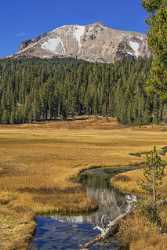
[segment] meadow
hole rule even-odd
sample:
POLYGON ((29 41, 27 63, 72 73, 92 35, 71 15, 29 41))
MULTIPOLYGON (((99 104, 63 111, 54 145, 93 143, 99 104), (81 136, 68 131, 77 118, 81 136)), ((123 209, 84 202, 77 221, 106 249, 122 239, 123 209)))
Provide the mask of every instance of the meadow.
MULTIPOLYGON (((18 125, 0 125, 0 217, 1 221, 0 228, 0 249, 26 249, 35 227, 34 218, 36 214, 40 214, 61 213, 65 214, 84 213, 94 210, 97 206, 95 202, 86 197, 86 192, 82 186, 72 180, 82 170, 94 166, 122 166, 141 162, 144 158, 136 156, 132 156, 130 153, 144 152, 152 149, 155 144, 159 149, 166 146, 167 138, 167 129, 163 126, 155 126, 127 127, 120 124, 115 120, 110 118, 90 117, 90 119, 70 121, 64 121, 18 125)), ((134 191, 137 177, 130 176, 132 183, 130 191, 134 191)))

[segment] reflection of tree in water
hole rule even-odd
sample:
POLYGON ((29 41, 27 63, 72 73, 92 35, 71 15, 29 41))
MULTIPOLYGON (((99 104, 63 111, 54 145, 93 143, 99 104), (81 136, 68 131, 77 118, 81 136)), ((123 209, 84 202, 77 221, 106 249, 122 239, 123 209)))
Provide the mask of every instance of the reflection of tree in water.
POLYGON ((101 248, 100 246, 99 239, 103 239, 110 235, 111 229, 116 228, 118 221, 126 215, 130 211, 132 207, 132 203, 134 200, 132 196, 124 195, 113 189, 112 190, 110 179, 111 181, 111 176, 106 173, 106 169, 94 169, 87 171, 89 173, 85 176, 81 176, 81 182, 86 185, 88 197, 97 201, 98 205, 98 210, 95 212, 87 215, 73 216, 63 216, 57 215, 47 218, 42 217, 38 218, 37 225, 37 232, 32 243, 38 245, 36 246, 41 246, 41 241, 45 245, 46 249, 58 249, 63 246, 63 249, 68 249, 69 245, 71 249, 79 249, 81 245, 84 250, 94 245, 93 249, 111 249, 114 250, 119 249, 119 244, 117 241, 114 243, 109 243, 110 247, 104 248, 103 243, 101 248))
POLYGON ((101 228, 105 228, 109 223, 111 221, 121 214, 125 209, 126 205, 125 202, 125 198, 115 191, 111 189, 100 188, 96 189, 92 188, 93 187, 88 187, 87 192, 89 197, 95 199, 98 203, 99 208, 97 212, 89 216, 89 222, 92 224, 101 228))
POLYGON ((78 216, 55 216, 56 218, 57 219, 72 223, 86 223, 93 224, 95 227, 103 229, 107 227, 108 224, 122 213, 126 211, 127 205, 126 201, 125 196, 114 190, 114 189, 102 187, 100 188, 88 187, 87 190, 87 194, 90 198, 95 199, 98 203, 98 205, 99 209, 95 212, 88 215, 78 216))

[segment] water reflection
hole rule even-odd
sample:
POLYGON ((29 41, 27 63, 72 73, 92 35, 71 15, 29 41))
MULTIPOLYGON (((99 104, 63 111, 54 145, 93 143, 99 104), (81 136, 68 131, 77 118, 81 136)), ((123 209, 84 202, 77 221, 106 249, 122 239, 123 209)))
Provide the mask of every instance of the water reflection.
POLYGON ((121 214, 122 213, 126 211, 128 205, 126 201, 125 196, 122 195, 116 191, 112 189, 107 189, 103 187, 99 188, 89 187, 87 189, 87 195, 92 198, 96 200, 98 203, 99 209, 94 213, 88 215, 78 216, 61 216, 57 215, 52 217, 54 220, 54 218, 60 221, 64 221, 68 223, 86 223, 91 224, 95 227, 105 228, 109 223, 111 221, 121 214))
MULTIPOLYGON (((56 218, 42 217, 37 217, 37 230, 31 246, 30 247, 31 250, 76 250, 80 249, 80 245, 85 243, 85 241, 89 241, 90 239, 95 237, 98 233, 98 231, 93 229, 92 225, 84 223, 79 224, 77 223, 70 222, 66 223, 65 221, 59 220, 54 219, 56 218)), ((92 249, 101 249, 96 247, 92 249)))
MULTIPOLYGON (((99 234, 99 230, 97 228, 101 230, 103 229, 114 219, 129 208, 129 203, 124 195, 121 194, 112 188, 106 177, 106 174, 103 175, 97 171, 98 173, 98 177, 93 173, 90 178, 86 178, 87 180, 87 195, 91 198, 95 199, 98 203, 99 209, 94 213, 88 215, 72 216, 64 216, 56 215, 49 217, 37 217, 37 229, 32 243, 30 247, 31 250, 35 249, 36 250, 75 250, 80 249, 80 246, 86 242, 87 242, 99 234)), ((97 244, 90 249, 94 250, 101 250, 110 249, 114 250, 119 249, 118 242, 111 241, 113 242, 108 244, 104 245, 97 244)))

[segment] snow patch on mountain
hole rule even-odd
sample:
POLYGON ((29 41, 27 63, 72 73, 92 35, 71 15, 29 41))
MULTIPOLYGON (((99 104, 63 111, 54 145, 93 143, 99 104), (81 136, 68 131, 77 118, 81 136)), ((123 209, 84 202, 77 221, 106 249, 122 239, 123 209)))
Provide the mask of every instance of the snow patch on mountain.
POLYGON ((81 37, 84 35, 85 31, 85 26, 81 26, 77 25, 78 26, 75 26, 73 35, 77 41, 78 43, 79 49, 81 46, 81 37))
POLYGON ((127 54, 131 56, 134 56, 134 53, 129 51, 127 51, 127 54))
POLYGON ((64 54, 65 52, 64 44, 63 43, 60 37, 56 37, 58 38, 53 38, 48 40, 48 41, 43 43, 41 46, 41 48, 47 50, 56 54, 64 54))
POLYGON ((140 54, 139 50, 140 46, 140 44, 138 42, 130 41, 129 44, 131 48, 132 48, 134 52, 136 57, 138 57, 140 54))
POLYGON ((16 55, 16 57, 37 57, 42 58, 67 57, 76 58, 91 62, 110 63, 120 60, 128 55, 134 57, 149 57, 150 53, 147 42, 147 37, 145 34, 134 32, 127 32, 113 29, 102 24, 96 22, 96 23, 85 25, 86 26, 77 24, 73 25, 65 25, 57 28, 52 31, 42 34, 35 38, 23 42, 19 50, 16 55))

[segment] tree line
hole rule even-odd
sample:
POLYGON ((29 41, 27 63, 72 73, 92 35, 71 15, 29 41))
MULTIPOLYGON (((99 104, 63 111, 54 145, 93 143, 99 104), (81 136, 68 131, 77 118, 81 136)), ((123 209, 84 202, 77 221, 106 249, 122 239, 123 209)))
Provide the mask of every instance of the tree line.
POLYGON ((121 122, 127 124, 144 124, 152 122, 159 122, 165 119, 165 106, 157 94, 148 95, 145 89, 145 85, 151 63, 149 60, 139 58, 138 61, 132 58, 124 59, 123 61, 110 64, 91 63, 73 59, 30 59, 22 58, 20 59, 5 59, 0 61, 0 123, 21 123, 46 120, 53 120, 59 118, 64 119, 78 115, 94 115, 111 116, 115 117, 121 122))

